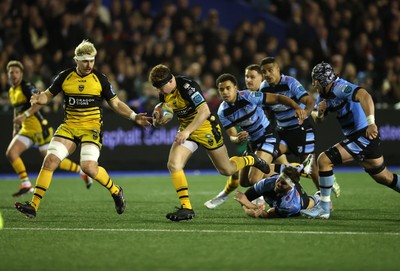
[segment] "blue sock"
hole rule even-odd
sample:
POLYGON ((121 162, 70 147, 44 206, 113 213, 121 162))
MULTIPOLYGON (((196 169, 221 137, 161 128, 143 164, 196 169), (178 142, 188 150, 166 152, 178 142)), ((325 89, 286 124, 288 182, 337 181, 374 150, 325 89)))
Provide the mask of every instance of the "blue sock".
POLYGON ((320 171, 319 174, 319 189, 321 192, 321 201, 330 201, 331 193, 332 188, 335 177, 333 174, 333 170, 329 170, 331 171, 320 171), (329 200, 326 199, 330 198, 329 199, 329 200))

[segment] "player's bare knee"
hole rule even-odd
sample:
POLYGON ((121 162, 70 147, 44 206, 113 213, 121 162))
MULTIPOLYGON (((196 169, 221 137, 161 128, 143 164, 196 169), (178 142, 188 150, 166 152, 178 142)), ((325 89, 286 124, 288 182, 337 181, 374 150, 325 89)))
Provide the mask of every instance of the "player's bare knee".
POLYGON ((84 161, 86 162, 81 162, 80 167, 81 165, 81 170, 86 174, 92 178, 95 179, 98 173, 98 165, 97 161, 84 161))
POLYGON ((44 159, 42 167, 43 168, 47 170, 54 171, 59 165, 61 161, 59 158, 59 157, 52 153, 48 152, 44 159))
POLYGON ((15 160, 12 152, 10 149, 7 149, 5 153, 6 157, 9 161, 13 161, 15 160))
POLYGON ((223 169, 218 169, 219 174, 225 176, 231 176, 231 173, 230 172, 223 169))
POLYGON ((177 162, 173 160, 168 160, 167 165, 168 170, 171 172, 175 172, 179 171, 183 169, 182 165, 181 165, 177 162))

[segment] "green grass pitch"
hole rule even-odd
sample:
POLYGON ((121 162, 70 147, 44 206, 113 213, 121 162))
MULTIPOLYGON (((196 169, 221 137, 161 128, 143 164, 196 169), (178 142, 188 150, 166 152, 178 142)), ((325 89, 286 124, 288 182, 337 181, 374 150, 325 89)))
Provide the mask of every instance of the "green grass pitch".
MULTIPOLYGON (((377 184, 366 173, 336 173, 337 179, 341 186, 342 194, 339 199, 333 198, 334 209, 329 220, 314 220, 301 217, 286 219, 265 220, 246 217, 238 204, 231 198, 217 209, 208 211, 202 204, 217 194, 225 184, 226 178, 218 175, 188 175, 190 197, 197 216, 192 221, 172 222, 165 218, 165 214, 179 204, 169 176, 155 176, 112 177, 115 182, 123 187, 127 201, 127 208, 124 214, 118 215, 115 211, 113 201, 108 191, 96 183, 88 191, 80 178, 55 177, 42 203, 35 219, 28 219, 14 209, 12 194, 18 188, 18 180, 0 179, 0 208, 4 221, 4 229, 0 231, 0 270, 69 270, 136 270, 166 270, 183 271, 208 270, 400 270, 400 196, 392 190, 377 184)), ((310 180, 303 179, 302 184, 310 194, 316 192, 310 180)), ((23 201, 32 199, 30 194, 18 200, 23 201)))

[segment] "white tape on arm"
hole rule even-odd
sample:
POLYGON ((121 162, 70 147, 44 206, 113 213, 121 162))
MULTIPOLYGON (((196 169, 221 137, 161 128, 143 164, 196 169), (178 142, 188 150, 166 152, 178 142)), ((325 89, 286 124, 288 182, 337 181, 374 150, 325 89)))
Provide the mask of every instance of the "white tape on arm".
POLYGON ((129 118, 134 121, 136 120, 136 117, 137 115, 133 110, 132 113, 131 113, 129 118))
POLYGON ((370 115, 366 117, 368 124, 368 125, 375 124, 375 119, 374 115, 370 115))

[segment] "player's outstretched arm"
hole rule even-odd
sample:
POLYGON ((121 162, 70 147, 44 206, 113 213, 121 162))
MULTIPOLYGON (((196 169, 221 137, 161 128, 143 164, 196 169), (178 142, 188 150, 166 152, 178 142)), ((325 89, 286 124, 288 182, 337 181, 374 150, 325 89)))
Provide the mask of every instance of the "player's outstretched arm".
POLYGON ((146 117, 147 113, 136 113, 117 97, 115 97, 115 98, 109 101, 108 102, 108 103, 113 110, 118 114, 126 118, 134 121, 139 125, 145 128, 152 125, 151 124, 150 122, 152 118, 147 116, 146 117))

